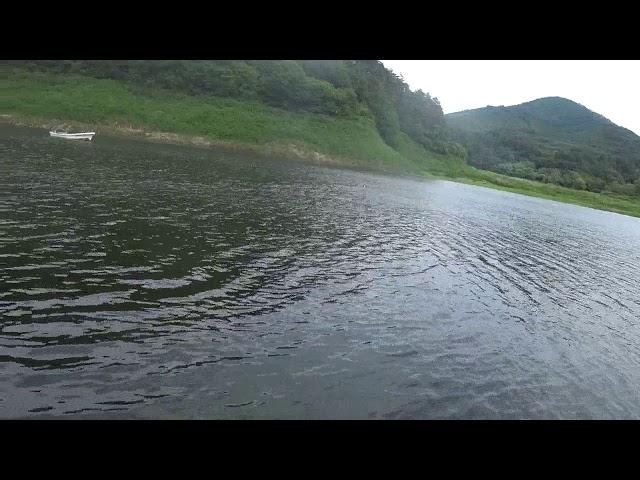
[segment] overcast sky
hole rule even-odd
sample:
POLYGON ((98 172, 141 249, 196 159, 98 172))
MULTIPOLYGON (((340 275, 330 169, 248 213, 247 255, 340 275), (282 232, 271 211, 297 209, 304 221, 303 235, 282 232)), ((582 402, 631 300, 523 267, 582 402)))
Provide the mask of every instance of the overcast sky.
POLYGON ((514 60, 510 61, 476 60, 463 61, 457 60, 382 60, 384 65, 402 76, 412 89, 421 89, 439 99, 445 113, 488 106, 513 105, 543 97, 558 96, 573 100, 606 117, 615 123, 631 130, 640 136, 640 61, 552 61, 514 60))

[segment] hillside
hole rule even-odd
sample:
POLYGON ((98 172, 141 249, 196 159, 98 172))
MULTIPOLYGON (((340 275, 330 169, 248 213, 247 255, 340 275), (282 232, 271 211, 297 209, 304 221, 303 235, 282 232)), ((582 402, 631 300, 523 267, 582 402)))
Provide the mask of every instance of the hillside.
POLYGON ((365 118, 373 121, 380 136, 387 145, 397 148, 404 134, 428 150, 445 154, 454 146, 446 140, 443 112, 438 100, 419 90, 413 92, 402 79, 384 67, 381 62, 369 60, 252 60, 206 60, 202 61, 170 60, 113 60, 91 61, 87 60, 59 61, 6 61, 7 67, 17 67, 32 74, 43 73, 66 77, 79 76, 116 81, 129 87, 134 93, 145 94, 162 89, 165 95, 176 94, 182 96, 228 98, 265 105, 287 111, 326 115, 338 118, 365 118))
POLYGON ((548 97, 509 107, 488 107, 454 113, 446 115, 446 123, 450 127, 452 136, 466 147, 468 154, 467 160, 471 165, 503 174, 561 185, 580 190, 588 190, 596 192, 609 191, 627 195, 640 194, 640 137, 581 105, 570 100, 557 97, 548 97))
POLYGON ((447 138, 442 108, 436 99, 420 91, 414 92, 398 77, 376 61, 79 61, 8 61, 2 65, 4 95, 0 103, 0 111, 5 114, 106 126, 127 125, 132 128, 201 136, 210 140, 251 146, 281 153, 291 150, 306 152, 308 157, 330 156, 333 163, 386 171, 418 173, 428 170, 443 173, 464 163, 464 149, 447 138))
MULTIPOLYGON (((0 122, 44 128, 95 129, 104 134, 135 136, 151 140, 219 147, 328 165, 389 173, 442 178, 640 216, 640 199, 632 182, 637 163, 632 163, 624 178, 616 169, 604 173, 619 181, 601 185, 610 191, 597 192, 599 178, 576 168, 566 168, 570 160, 584 163, 585 142, 576 140, 585 130, 592 139, 596 165, 605 152, 623 149, 618 158, 629 158, 628 152, 637 152, 633 133, 620 140, 620 128, 590 112, 579 111, 583 123, 606 122, 600 127, 586 131, 574 117, 564 121, 553 102, 535 110, 536 116, 519 112, 519 116, 504 108, 477 115, 483 109, 444 116, 438 100, 421 91, 411 91, 404 81, 376 61, 322 61, 0 61, 0 122), (458 121, 464 128, 447 126, 458 121), (586 185, 573 182, 578 176, 586 185), (556 163, 548 167, 549 157, 556 163), (557 122, 568 124, 557 128, 557 122)), ((623 162, 614 165, 622 172, 623 162)))

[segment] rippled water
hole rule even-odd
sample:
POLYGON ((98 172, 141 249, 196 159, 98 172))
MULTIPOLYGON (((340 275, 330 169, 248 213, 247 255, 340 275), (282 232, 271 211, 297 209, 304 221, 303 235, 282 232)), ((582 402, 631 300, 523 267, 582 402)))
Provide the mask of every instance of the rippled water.
POLYGON ((241 155, 97 137, 95 143, 75 143, 47 138, 43 131, 2 128, 0 141, 0 417, 174 418, 640 418, 640 219, 449 182, 409 180, 245 157, 241 155))

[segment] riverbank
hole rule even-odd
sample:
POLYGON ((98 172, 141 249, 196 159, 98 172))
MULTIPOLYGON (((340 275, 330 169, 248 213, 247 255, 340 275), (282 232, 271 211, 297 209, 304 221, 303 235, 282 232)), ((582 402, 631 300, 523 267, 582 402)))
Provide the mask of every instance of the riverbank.
POLYGON ((48 130, 59 128, 74 131, 80 131, 99 130, 99 134, 115 137, 138 139, 158 143, 166 143, 176 145, 183 145, 217 149, 241 153, 245 152, 255 155, 271 157, 277 156, 313 164, 330 166, 334 167, 355 168, 358 164, 352 159, 326 155, 312 150, 303 144, 274 142, 262 145, 243 144, 238 142, 210 139, 205 137, 148 130, 144 128, 136 128, 130 125, 112 124, 94 124, 58 119, 49 119, 11 115, 7 114, 0 114, 0 122, 14 126, 48 130))
MULTIPOLYGON (((0 100, 0 114, 9 114, 14 121, 45 128, 62 126, 96 128, 121 135, 138 136, 153 140, 216 146, 259 153, 284 155, 295 159, 388 172, 402 172, 419 173, 420 166, 403 154, 387 145, 378 134, 373 119, 366 117, 342 117, 287 111, 255 102, 207 96, 196 97, 160 90, 147 90, 141 92, 121 82, 70 75, 56 75, 13 68, 0 68, 6 79, 3 83, 4 96, 0 100)), ((410 150, 416 147, 406 136, 400 139, 401 149, 410 150)), ((423 157, 428 160, 429 155, 422 149, 423 157)))
POLYGON ((468 167, 464 177, 443 177, 448 180, 500 190, 582 206, 636 217, 640 217, 640 198, 610 194, 602 194, 581 190, 576 190, 552 184, 543 183, 512 177, 505 176, 488 171, 484 171, 468 167))
POLYGON ((144 139, 150 141, 218 148, 267 156, 274 156, 321 165, 401 175, 444 179, 496 189, 640 217, 640 198, 583 191, 506 176, 469 167, 461 158, 427 151, 406 136, 400 137, 397 149, 389 147, 378 134, 372 120, 368 118, 345 118, 280 110, 256 103, 211 97, 168 96, 162 91, 138 93, 115 81, 73 76, 58 76, 15 69, 2 69, 6 77, 4 98, 0 100, 0 120, 11 124, 48 129, 57 128, 96 130, 104 134, 144 139))

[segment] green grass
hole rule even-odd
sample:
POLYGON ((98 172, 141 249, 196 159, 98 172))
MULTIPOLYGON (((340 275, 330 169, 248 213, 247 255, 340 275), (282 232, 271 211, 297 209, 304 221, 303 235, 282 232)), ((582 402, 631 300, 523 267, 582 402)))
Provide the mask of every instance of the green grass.
POLYGON ((442 176, 446 178, 460 182, 502 190, 568 203, 634 216, 640 217, 640 198, 611 194, 602 194, 581 190, 570 189, 565 187, 506 176, 487 171, 476 169, 472 167, 467 167, 463 175, 456 177, 442 176))
POLYGON ((341 118, 275 109, 262 104, 223 98, 186 96, 164 91, 138 93, 120 82, 68 75, 61 76, 3 66, 0 70, 0 113, 23 118, 53 120, 119 128, 127 127, 192 136, 270 151, 272 146, 294 146, 310 152, 318 152, 334 159, 333 164, 349 167, 446 179, 571 203, 640 217, 640 198, 599 194, 505 176, 471 167, 461 158, 429 152, 405 135, 401 136, 397 150, 390 147, 379 136, 372 120, 367 118, 341 118))
POLYGON ((384 143, 377 132, 373 120, 366 118, 340 118, 279 110, 262 104, 223 98, 182 96, 172 92, 155 91, 138 94, 119 82, 76 76, 60 76, 6 68, 0 99, 0 112, 29 117, 81 122, 94 125, 123 126, 202 137, 210 139, 257 146, 294 143, 320 153, 350 161, 361 166, 374 166, 384 170, 400 170, 415 171, 416 167, 399 153, 384 143))

